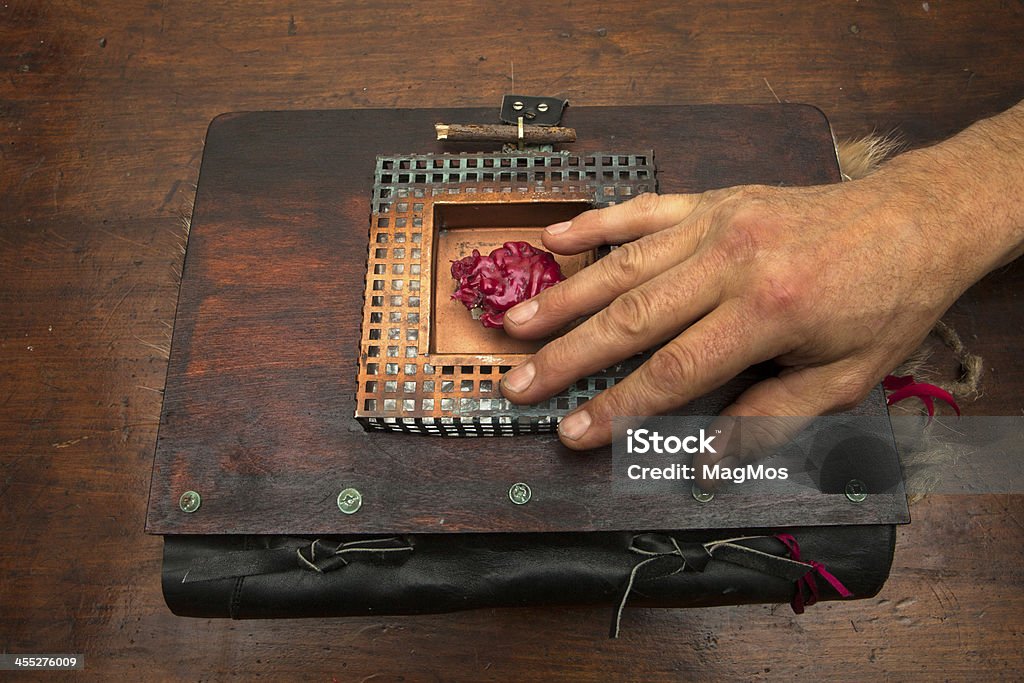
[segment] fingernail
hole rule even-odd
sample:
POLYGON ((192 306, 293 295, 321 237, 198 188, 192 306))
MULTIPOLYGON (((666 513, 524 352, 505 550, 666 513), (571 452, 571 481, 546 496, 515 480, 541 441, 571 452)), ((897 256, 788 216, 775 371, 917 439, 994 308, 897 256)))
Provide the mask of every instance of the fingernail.
POLYGON ((546 228, 546 232, 551 235, 556 235, 561 234, 569 230, 571 226, 572 221, 566 221, 551 225, 546 228))
POLYGON ((503 385, 515 393, 519 393, 527 389, 534 379, 536 372, 535 366, 532 362, 528 362, 513 369, 504 375, 502 382, 503 385))
POLYGON ((535 300, 528 300, 505 312, 505 318, 510 319, 515 325, 521 325, 532 319, 537 312, 540 304, 535 300))
POLYGON ((574 441, 580 439, 588 430, 591 424, 591 418, 586 410, 580 410, 571 414, 562 420, 559 425, 559 433, 566 438, 574 441))

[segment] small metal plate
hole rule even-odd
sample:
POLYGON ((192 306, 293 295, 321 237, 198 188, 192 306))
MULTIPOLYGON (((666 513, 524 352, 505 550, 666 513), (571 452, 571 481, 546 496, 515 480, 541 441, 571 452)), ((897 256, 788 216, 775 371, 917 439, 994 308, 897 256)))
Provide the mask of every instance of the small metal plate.
POLYGON ((518 124, 518 117, 523 117, 525 123, 533 125, 550 126, 555 126, 560 123, 564 109, 568 104, 567 100, 550 97, 540 97, 509 94, 503 97, 500 115, 502 121, 509 124, 518 124))

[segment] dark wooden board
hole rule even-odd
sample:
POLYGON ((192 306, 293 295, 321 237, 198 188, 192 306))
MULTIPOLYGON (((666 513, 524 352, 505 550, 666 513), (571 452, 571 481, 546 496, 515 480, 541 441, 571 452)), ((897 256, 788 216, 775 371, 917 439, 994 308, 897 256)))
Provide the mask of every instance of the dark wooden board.
MULTIPOLYGON (((176 243, 198 174, 205 127, 217 113, 237 109, 498 106, 515 60, 515 91, 565 95, 577 106, 776 102, 813 102, 827 113, 839 139, 899 129, 910 148, 930 144, 1024 98, 1024 6, 1017 2, 926 3, 753 2, 503 3, 451 0, 445 12, 424 12, 420 3, 312 0, 299 4, 122 2, 55 3, 10 0, 0 5, 0 416, 0 643, 9 652, 84 652, 87 679, 213 680, 432 681, 532 680, 571 681, 789 680, 795 677, 931 680, 1014 679, 1024 667, 1021 616, 1024 611, 1024 496, 934 496, 912 506, 913 523, 899 528, 892 575, 875 600, 820 605, 797 617, 785 606, 728 607, 697 610, 628 609, 620 641, 605 640, 608 610, 591 608, 495 610, 436 616, 247 622, 181 620, 166 610, 160 590, 161 538, 143 531, 181 256, 176 243)), ((1021 362, 1023 262, 991 275, 964 295, 947 318, 986 363, 982 397, 961 407, 971 415, 1021 415, 1024 410, 1024 366, 1021 362)), ((950 357, 939 349, 932 360, 945 374, 953 371, 950 357)))
MULTIPOLYGON (((609 449, 583 454, 566 449, 552 436, 458 439, 365 432, 353 418, 371 193, 376 154, 452 150, 431 139, 433 121, 487 122, 495 112, 476 109, 244 113, 223 115, 210 124, 179 297, 146 529, 152 533, 251 533, 573 531, 648 528, 718 528, 763 525, 906 522, 906 509, 898 497, 874 496, 856 506, 841 496, 738 496, 702 506, 685 493, 674 497, 614 493, 609 449), (345 516, 337 510, 337 493, 352 486, 364 495, 359 513, 345 516), (529 506, 515 506, 507 498, 508 487, 524 480, 535 492, 529 506), (190 515, 179 510, 178 499, 186 489, 201 493, 202 507, 190 515)), ((804 105, 761 105, 718 107, 575 108, 565 120, 580 132, 572 151, 655 149, 660 188, 668 193, 755 182, 800 185, 839 180, 831 131, 821 111, 804 105)), ((690 409, 697 414, 715 414, 758 375, 752 374, 702 399, 690 409)), ((866 410, 884 415, 884 400, 876 392, 866 410)))

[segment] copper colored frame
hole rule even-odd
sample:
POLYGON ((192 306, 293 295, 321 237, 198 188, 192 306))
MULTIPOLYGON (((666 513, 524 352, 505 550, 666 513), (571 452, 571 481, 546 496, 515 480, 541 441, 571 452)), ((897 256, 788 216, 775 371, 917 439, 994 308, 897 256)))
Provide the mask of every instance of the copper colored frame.
MULTIPOLYGON (((478 250, 485 254, 513 239, 544 248, 540 238, 544 226, 569 219, 594 206, 604 206, 656 188, 651 153, 573 155, 557 153, 431 155, 378 158, 371 226, 361 339, 356 416, 366 429, 466 436, 553 431, 560 417, 627 374, 637 361, 628 362, 579 381, 565 393, 536 406, 516 407, 502 397, 497 384, 502 374, 534 352, 543 342, 516 341, 499 330, 483 328, 459 302, 450 299, 456 285, 450 274, 450 262, 478 250)), ((576 273, 600 256, 593 251, 578 255, 556 257, 566 276, 576 273)))

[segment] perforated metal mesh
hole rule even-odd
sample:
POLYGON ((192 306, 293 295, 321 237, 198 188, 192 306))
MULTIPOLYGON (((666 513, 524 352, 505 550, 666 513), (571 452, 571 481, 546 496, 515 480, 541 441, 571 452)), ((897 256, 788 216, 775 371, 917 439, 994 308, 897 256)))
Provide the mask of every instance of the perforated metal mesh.
MULTIPOLYGON (((567 152, 388 156, 378 157, 374 186, 357 397, 356 416, 366 429, 457 436, 506 435, 554 431, 560 418, 625 376, 644 359, 637 357, 576 383, 562 394, 535 406, 515 406, 500 396, 499 378, 523 357, 432 353, 430 340, 433 249, 436 237, 433 216, 434 202, 477 198, 492 202, 529 202, 535 197, 585 199, 595 206, 607 206, 656 188, 653 153, 599 153, 578 155, 567 152)), ((448 272, 436 272, 434 277, 449 278, 448 272)))

